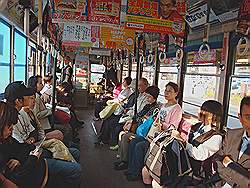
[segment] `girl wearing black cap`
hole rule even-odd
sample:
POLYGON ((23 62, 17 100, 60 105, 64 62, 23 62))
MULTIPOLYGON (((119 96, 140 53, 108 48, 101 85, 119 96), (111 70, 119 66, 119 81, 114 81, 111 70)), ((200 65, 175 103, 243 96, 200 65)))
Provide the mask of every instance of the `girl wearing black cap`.
MULTIPOLYGON (((209 100, 204 102, 201 107, 198 116, 199 123, 193 125, 190 132, 188 141, 184 141, 179 132, 175 130, 172 131, 172 136, 186 145, 186 149, 188 153, 190 160, 193 172, 192 177, 186 177, 191 179, 187 184, 176 185, 178 187, 183 187, 192 185, 195 186, 211 178, 213 170, 213 166, 211 158, 220 148, 222 143, 222 135, 220 134, 221 118, 223 113, 222 106, 220 103, 214 100, 209 100)), ((143 172, 145 183, 149 184, 150 178, 146 176, 148 175, 144 167, 143 172)))

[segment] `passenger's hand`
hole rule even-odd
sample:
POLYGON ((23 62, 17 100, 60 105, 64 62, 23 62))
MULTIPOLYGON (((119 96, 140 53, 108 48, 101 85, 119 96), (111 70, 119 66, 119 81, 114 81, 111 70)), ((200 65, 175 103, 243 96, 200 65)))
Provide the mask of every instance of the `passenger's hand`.
POLYGON ((23 107, 23 110, 27 113, 29 113, 30 112, 30 108, 28 107, 23 107))
POLYGON ((124 109, 124 114, 126 114, 127 113, 129 109, 125 108, 127 109, 124 109))
POLYGON ((135 139, 135 136, 133 135, 132 134, 129 138, 130 142, 132 139, 135 139))
POLYGON ((179 132, 176 130, 172 130, 171 136, 178 140, 182 142, 184 142, 184 140, 181 136, 179 132))
POLYGON ((31 137, 25 141, 25 143, 30 144, 34 144, 35 142, 35 138, 33 137, 31 137))
POLYGON ((35 157, 40 158, 41 154, 42 154, 42 150, 40 149, 36 149, 32 151, 31 150, 30 155, 37 156, 35 157))
POLYGON ((222 163, 224 163, 222 164, 226 167, 231 163, 234 161, 228 156, 225 156, 222 163))
POLYGON ((13 170, 21 165, 19 161, 15 159, 12 159, 7 162, 7 167, 8 167, 10 171, 14 171, 13 170))

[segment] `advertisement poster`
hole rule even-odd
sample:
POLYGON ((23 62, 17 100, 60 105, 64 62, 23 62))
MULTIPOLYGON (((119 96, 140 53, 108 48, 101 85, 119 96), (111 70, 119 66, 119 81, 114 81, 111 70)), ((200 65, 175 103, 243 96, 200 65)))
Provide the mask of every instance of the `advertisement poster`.
POLYGON ((87 15, 88 5, 86 0, 54 0, 54 10, 52 13, 52 19, 53 23, 70 22, 68 21, 79 22, 86 21, 87 19, 87 15))
POLYGON ((91 0, 89 6, 88 20, 93 22, 97 22, 115 24, 119 24, 120 22, 120 14, 121 0, 91 0))
POLYGON ((127 13, 125 27, 129 29, 137 30, 141 30, 145 32, 154 32, 168 34, 173 34, 179 36, 184 36, 185 23, 182 14, 186 9, 185 1, 181 0, 177 1, 175 5, 172 0, 139 0, 141 1, 128 0, 127 7, 127 13))
POLYGON ((211 49, 210 51, 210 55, 209 53, 208 55, 206 50, 201 52, 202 53, 196 52, 194 53, 194 57, 193 64, 212 64, 210 63, 215 64, 216 62, 216 49, 211 49))
POLYGON ((240 7, 238 18, 237 32, 241 33, 243 35, 247 35, 247 30, 248 30, 250 26, 250 21, 249 23, 250 17, 250 0, 243 0, 240 7))
POLYGON ((66 46, 72 46, 91 47, 99 47, 100 33, 100 26, 97 26, 89 24, 84 24, 70 23, 66 23, 65 25, 64 23, 63 40, 63 45, 66 46))
MULTIPOLYGON (((206 4, 199 6, 199 7, 191 12, 187 12, 185 19, 190 27, 193 28, 203 25, 207 22, 207 12, 208 14, 207 4, 206 4)), ((212 9, 210 9, 209 21, 210 23, 215 21, 220 19, 217 17, 212 9)))
POLYGON ((134 45, 135 31, 126 29, 122 27, 108 27, 105 26, 101 27, 101 44, 103 48, 116 49, 118 48, 123 49, 125 48, 130 51, 133 51, 134 47, 134 45))
POLYGON ((77 54, 76 57, 75 62, 75 66, 76 74, 75 72, 76 82, 76 88, 79 89, 87 89, 88 85, 89 73, 89 55, 87 54, 77 54))

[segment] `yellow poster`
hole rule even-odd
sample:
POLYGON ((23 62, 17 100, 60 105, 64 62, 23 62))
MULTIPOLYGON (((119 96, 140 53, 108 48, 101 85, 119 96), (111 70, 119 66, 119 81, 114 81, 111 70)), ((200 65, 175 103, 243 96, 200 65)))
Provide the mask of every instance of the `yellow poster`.
POLYGON ((135 31, 126 29, 122 27, 108 27, 105 26, 101 27, 101 39, 100 43, 101 47, 106 48, 112 49, 116 49, 118 48, 123 49, 125 48, 129 50, 129 51, 133 51, 134 47, 134 45, 135 31))

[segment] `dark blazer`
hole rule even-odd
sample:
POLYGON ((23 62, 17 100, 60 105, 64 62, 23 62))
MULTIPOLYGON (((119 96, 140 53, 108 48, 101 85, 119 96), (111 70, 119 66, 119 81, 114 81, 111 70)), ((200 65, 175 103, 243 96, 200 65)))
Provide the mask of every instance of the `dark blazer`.
POLYGON ((216 162, 218 166, 217 173, 218 171, 219 176, 221 179, 221 181, 217 182, 215 186, 213 187, 220 187, 225 184, 226 181, 229 184, 233 187, 240 188, 249 188, 250 186, 250 148, 247 149, 243 154, 239 160, 238 158, 241 147, 242 141, 242 137, 245 130, 245 129, 241 128, 239 129, 228 129, 223 145, 216 158, 216 162), (222 164, 224 157, 228 155, 234 162, 230 163, 227 167, 223 167, 225 166, 222 164))

